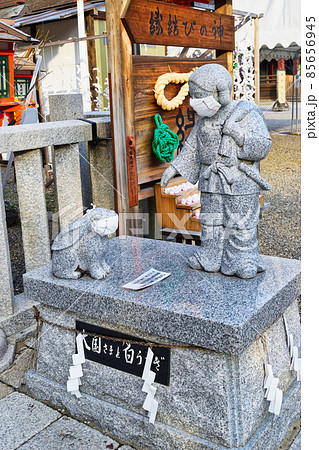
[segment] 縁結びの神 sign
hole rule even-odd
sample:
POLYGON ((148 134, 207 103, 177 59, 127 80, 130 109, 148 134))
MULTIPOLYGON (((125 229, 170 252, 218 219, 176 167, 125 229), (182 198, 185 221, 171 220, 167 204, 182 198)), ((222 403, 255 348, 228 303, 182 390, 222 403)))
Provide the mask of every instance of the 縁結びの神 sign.
POLYGON ((202 10, 155 1, 136 0, 132 0, 124 17, 122 20, 133 43, 177 46, 203 48, 221 50, 233 51, 235 45, 234 22, 234 17, 229 15, 220 14, 202 10))
MULTIPOLYGON (((85 356, 86 359, 92 361, 141 377, 143 372, 147 354, 148 347, 146 346, 113 340, 112 337, 116 338, 125 339, 129 341, 137 341, 146 342, 139 338, 79 321, 76 321, 76 329, 80 332, 84 332, 84 339, 83 343, 85 356), (86 335, 85 332, 101 335, 106 337, 86 335)), ((155 382, 169 386, 170 362, 170 349, 153 345, 152 349, 154 353, 151 369, 156 375, 155 382)))

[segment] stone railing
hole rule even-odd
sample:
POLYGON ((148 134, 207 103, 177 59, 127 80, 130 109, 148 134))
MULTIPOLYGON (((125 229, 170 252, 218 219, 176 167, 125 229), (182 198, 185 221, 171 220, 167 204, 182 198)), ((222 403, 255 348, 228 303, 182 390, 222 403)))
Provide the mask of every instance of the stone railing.
MULTIPOLYGON (((92 134, 92 124, 78 120, 70 120, 6 127, 0 129, 0 148, 2 152, 14 151, 14 159, 25 262, 27 272, 50 262, 51 257, 48 218, 46 207, 42 154, 41 148, 52 146, 54 172, 58 210, 59 224, 61 229, 83 214, 82 186, 81 182, 80 155, 79 147, 80 143, 87 142, 87 155, 89 171, 91 196, 92 201, 95 205, 107 208, 114 208, 113 165, 110 124, 108 118, 98 118, 90 120, 96 123, 97 137, 103 139, 94 142, 92 134), (72 210, 72 214, 67 213, 72 210)), ((14 296, 4 203, 2 188, 2 182, 0 179, 0 316, 8 316, 13 314, 14 304, 14 296)))

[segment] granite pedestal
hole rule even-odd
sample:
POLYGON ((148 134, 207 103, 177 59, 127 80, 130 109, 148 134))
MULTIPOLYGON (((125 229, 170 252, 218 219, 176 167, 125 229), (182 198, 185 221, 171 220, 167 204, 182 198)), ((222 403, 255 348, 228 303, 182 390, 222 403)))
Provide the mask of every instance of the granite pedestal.
POLYGON ((108 260, 112 261, 111 272, 105 280, 99 281, 85 276, 76 281, 53 278, 49 265, 28 273, 24 277, 25 292, 28 298, 41 303, 39 309, 42 317, 54 323, 73 328, 77 320, 145 339, 161 344, 186 344, 203 347, 199 349, 171 348, 170 386, 155 383, 157 389, 155 397, 159 404, 155 425, 150 424, 142 407, 146 394, 142 392, 143 380, 137 376, 91 361, 84 362, 80 399, 65 391, 75 345, 75 333, 44 323, 42 329, 36 370, 27 372, 27 385, 34 395, 68 411, 74 417, 94 422, 114 438, 140 449, 211 449, 234 448, 274 450, 300 415, 300 385, 290 367, 290 361, 283 319, 284 313, 296 346, 300 349, 300 323, 297 301, 300 291, 300 261, 264 256, 267 271, 250 280, 192 270, 188 265, 187 259, 194 250, 194 246, 130 237, 106 241, 108 260), (269 403, 264 398, 264 363, 267 354, 284 395, 280 416, 273 416, 268 411, 269 403), (123 285, 151 267, 171 273, 170 277, 152 287, 136 292, 120 289, 123 285), (267 347, 261 345, 261 335, 267 347))

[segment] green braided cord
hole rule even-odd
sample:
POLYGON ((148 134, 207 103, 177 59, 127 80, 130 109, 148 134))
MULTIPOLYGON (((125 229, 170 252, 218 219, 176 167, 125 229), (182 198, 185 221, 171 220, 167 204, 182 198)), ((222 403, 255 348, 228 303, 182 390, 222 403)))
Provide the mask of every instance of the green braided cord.
POLYGON ((154 132, 154 138, 152 144, 152 148, 154 153, 156 157, 162 161, 167 160, 165 161, 169 162, 173 159, 175 150, 179 144, 179 139, 178 135, 174 133, 170 130, 169 126, 163 123, 160 114, 155 114, 155 120, 157 127, 154 132))

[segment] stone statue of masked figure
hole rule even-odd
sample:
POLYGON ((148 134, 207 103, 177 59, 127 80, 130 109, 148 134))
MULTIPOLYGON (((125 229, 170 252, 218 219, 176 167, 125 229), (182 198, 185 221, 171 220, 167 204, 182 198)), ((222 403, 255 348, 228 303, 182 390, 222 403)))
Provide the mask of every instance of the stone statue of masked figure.
POLYGON ((257 273, 265 270, 264 264, 258 252, 257 229, 259 218, 259 195, 261 190, 269 190, 270 186, 260 175, 257 162, 265 158, 271 148, 271 139, 261 112, 254 102, 244 101, 235 102, 231 100, 232 80, 231 75, 223 66, 216 64, 207 64, 197 69, 189 79, 190 104, 200 117, 188 137, 182 150, 163 174, 160 186, 165 187, 170 179, 178 173, 192 183, 199 181, 198 188, 201 192, 201 209, 200 220, 202 227, 201 247, 190 257, 189 263, 192 268, 213 272, 221 271, 224 275, 235 275, 241 278, 254 278, 257 273))

